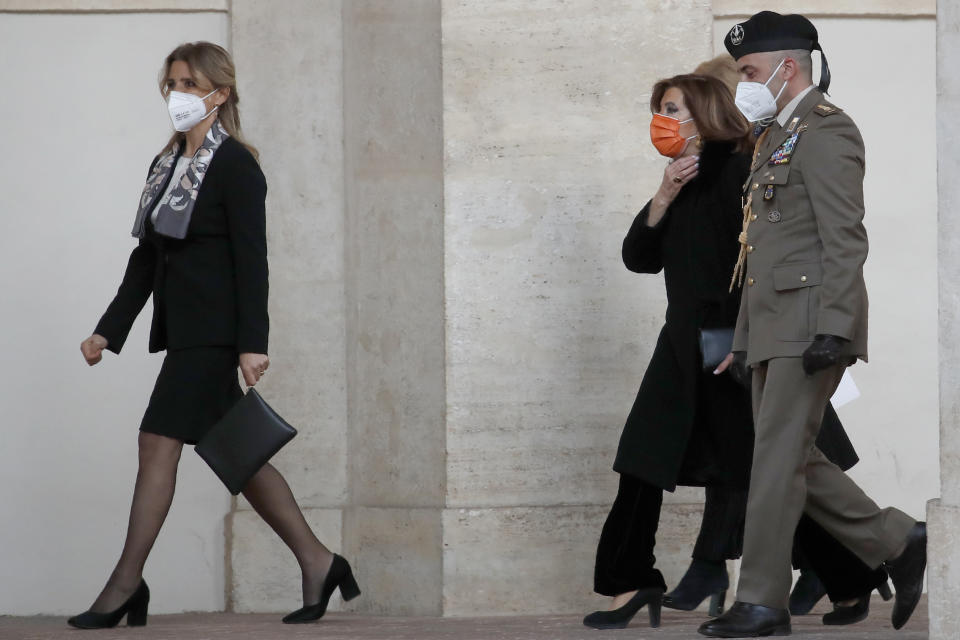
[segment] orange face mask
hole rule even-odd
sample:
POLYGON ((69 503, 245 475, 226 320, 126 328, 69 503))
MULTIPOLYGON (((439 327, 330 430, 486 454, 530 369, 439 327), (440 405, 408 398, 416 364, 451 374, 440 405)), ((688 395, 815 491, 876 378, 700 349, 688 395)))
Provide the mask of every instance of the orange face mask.
POLYGON ((681 122, 679 119, 657 113, 653 115, 650 128, 651 141, 660 154, 672 158, 678 157, 685 149, 689 140, 698 137, 696 135, 685 138, 679 134, 679 129, 682 124, 693 121, 693 117, 681 122))

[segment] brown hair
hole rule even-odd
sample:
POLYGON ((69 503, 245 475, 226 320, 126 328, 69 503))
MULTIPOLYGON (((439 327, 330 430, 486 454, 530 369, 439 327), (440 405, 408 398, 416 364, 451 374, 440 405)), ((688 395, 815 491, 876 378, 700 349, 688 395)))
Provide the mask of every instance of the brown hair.
MULTIPOLYGON (((178 45, 166 58, 159 79, 160 91, 163 96, 167 95, 166 83, 172 64, 178 61, 185 62, 193 75, 205 78, 211 85, 211 89, 230 88, 228 99, 218 109, 217 116, 226 131, 249 150, 255 159, 259 159, 258 150, 243 139, 238 107, 239 97, 237 90, 235 68, 231 56, 223 47, 209 42, 201 41, 178 45)), ((184 133, 174 132, 163 151, 171 150, 173 145, 184 140, 184 133)))
POLYGON ((735 143, 738 152, 750 152, 754 146, 750 125, 736 107, 731 93, 722 81, 712 76, 692 74, 685 74, 658 81, 653 88, 650 103, 651 113, 657 113, 660 109, 660 103, 666 91, 671 88, 677 88, 682 92, 685 104, 690 112, 704 141, 723 141, 735 143))

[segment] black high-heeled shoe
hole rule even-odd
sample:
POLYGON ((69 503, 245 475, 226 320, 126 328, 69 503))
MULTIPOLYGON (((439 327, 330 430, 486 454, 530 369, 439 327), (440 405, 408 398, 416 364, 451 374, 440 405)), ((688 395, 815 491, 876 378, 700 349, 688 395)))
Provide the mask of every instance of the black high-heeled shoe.
POLYGON ((148 606, 150 597, 149 589, 145 581, 142 579, 137 589, 118 609, 108 613, 97 613, 89 610, 67 620, 68 624, 79 629, 90 629, 113 628, 126 616, 128 627, 145 626, 147 621, 148 606))
POLYGON ((802 570, 800 575, 789 598, 789 611, 791 615, 796 616, 807 615, 826 594, 826 589, 815 573, 811 570, 802 570))
MULTIPOLYGON (((859 597, 854 605, 846 606, 841 606, 834 603, 832 611, 824 615, 822 619, 823 624, 834 626, 854 624, 867 618, 869 614, 869 607, 871 596, 871 592, 863 596, 859 597)), ((876 588, 883 600, 887 601, 894 597, 887 582, 885 582, 876 588)))
POLYGON ((339 588, 344 601, 349 601, 359 596, 361 592, 354 577, 349 563, 341 556, 334 554, 333 560, 322 587, 320 601, 316 604, 303 607, 289 614, 282 619, 283 623, 290 624, 296 624, 309 622, 320 619, 325 613, 331 596, 335 590, 339 588))
POLYGON ((885 582, 880 585, 877 588, 878 593, 884 601, 888 601, 893 598, 893 594, 891 590, 888 582, 885 582))
POLYGON ((664 607, 680 610, 691 611, 697 608, 706 598, 710 597, 709 613, 710 617, 719 617, 723 612, 727 590, 729 586, 729 579, 724 562, 718 564, 694 559, 675 589, 663 597, 662 603, 664 607))
POLYGON ((869 608, 871 593, 856 599, 855 604, 849 606, 833 605, 833 611, 823 615, 822 620, 823 624, 833 626, 848 625, 856 623, 866 619, 869 614, 869 608))
POLYGON ((618 609, 607 611, 596 611, 586 616, 582 621, 585 626, 597 629, 617 629, 626 628, 630 621, 639 610, 644 606, 648 608, 650 627, 655 628, 660 627, 661 612, 661 602, 664 591, 659 588, 640 589, 627 603, 618 609))

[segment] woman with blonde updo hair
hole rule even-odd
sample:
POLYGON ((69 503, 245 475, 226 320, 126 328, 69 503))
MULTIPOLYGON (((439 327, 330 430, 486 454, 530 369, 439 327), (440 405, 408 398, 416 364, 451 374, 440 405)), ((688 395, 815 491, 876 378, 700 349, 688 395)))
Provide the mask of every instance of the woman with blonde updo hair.
MULTIPOLYGON (((71 626, 86 629, 114 627, 126 616, 129 627, 146 625, 150 593, 141 573, 172 502, 182 445, 197 443, 243 395, 238 382, 238 367, 247 385, 253 387, 268 370, 268 274, 265 207, 266 183, 254 148, 242 139, 234 64, 227 50, 206 41, 179 45, 165 60, 159 82, 175 132, 149 167, 132 232, 138 240, 117 293, 91 336, 81 343, 82 354, 91 367, 101 361, 104 348, 118 355, 138 314, 152 295, 153 311, 149 350, 167 352, 139 429, 139 465, 125 542, 117 565, 90 609, 68 620, 71 626)), ((301 568, 304 607, 283 618, 286 623, 308 622, 323 617, 331 594, 338 588, 347 601, 360 593, 348 562, 325 547, 310 529, 286 481, 275 467, 267 462, 241 490, 247 501, 293 552, 301 568)))

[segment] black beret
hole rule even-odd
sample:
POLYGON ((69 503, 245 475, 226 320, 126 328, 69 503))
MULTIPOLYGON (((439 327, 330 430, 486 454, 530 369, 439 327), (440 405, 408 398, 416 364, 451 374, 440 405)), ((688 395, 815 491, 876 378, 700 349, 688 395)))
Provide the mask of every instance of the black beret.
POLYGON ((783 15, 770 11, 762 11, 752 16, 746 21, 735 25, 724 38, 724 45, 732 57, 737 60, 746 55, 761 52, 792 50, 821 51, 821 72, 819 89, 826 94, 830 84, 831 76, 827 60, 820 45, 816 28, 806 17, 798 14, 783 15))
POLYGON ((749 54, 760 52, 800 49, 811 51, 819 48, 817 31, 813 24, 805 17, 797 14, 783 15, 770 11, 763 11, 754 15, 744 22, 735 25, 725 37, 724 44, 728 52, 736 59, 749 54))

